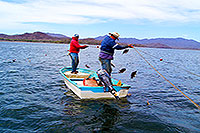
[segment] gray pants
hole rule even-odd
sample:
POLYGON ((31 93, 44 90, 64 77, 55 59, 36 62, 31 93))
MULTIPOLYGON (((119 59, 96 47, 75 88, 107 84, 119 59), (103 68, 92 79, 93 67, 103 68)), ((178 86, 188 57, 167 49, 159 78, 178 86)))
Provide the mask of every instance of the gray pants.
POLYGON ((109 59, 103 59, 99 57, 99 61, 101 62, 102 69, 105 69, 108 73, 110 76, 112 71, 111 64, 111 60, 109 59))

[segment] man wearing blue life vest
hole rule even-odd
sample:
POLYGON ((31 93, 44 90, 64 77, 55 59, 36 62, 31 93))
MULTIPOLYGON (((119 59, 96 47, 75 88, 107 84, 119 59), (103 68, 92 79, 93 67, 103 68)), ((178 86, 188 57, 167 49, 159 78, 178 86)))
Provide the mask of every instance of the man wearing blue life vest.
POLYGON ((116 38, 118 40, 120 39, 118 39, 120 35, 116 32, 112 32, 114 33, 109 33, 109 36, 107 35, 102 42, 101 45, 99 56, 99 60, 101 63, 102 69, 105 69, 108 73, 110 76, 112 71, 111 64, 111 60, 113 60, 114 51, 115 49, 119 50, 127 48, 133 46, 129 44, 130 45, 122 46, 120 45, 115 42, 116 38))

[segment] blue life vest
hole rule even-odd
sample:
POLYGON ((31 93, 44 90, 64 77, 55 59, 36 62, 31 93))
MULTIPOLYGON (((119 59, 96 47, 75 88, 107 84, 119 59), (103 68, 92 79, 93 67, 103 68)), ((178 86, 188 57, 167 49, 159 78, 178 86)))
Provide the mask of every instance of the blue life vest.
POLYGON ((114 49, 119 49, 117 50, 123 49, 128 47, 126 46, 121 46, 116 43, 114 39, 113 39, 109 36, 107 35, 104 39, 101 44, 101 48, 100 48, 102 52, 104 52, 108 54, 113 55, 114 53, 114 49))

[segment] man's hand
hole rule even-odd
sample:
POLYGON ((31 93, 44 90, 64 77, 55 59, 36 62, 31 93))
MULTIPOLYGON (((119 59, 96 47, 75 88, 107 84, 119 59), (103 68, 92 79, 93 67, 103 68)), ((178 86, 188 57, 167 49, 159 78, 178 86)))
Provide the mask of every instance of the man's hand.
POLYGON ((83 45, 84 47, 84 49, 90 46, 86 45, 83 45))
POLYGON ((133 48, 133 44, 128 44, 129 49, 130 48, 133 48))

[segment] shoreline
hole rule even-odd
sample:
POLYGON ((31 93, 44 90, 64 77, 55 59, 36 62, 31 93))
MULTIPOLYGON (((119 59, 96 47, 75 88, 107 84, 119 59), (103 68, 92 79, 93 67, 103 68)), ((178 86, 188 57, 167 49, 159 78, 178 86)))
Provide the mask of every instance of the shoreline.
MULTIPOLYGON (((50 42, 36 41, 31 42, 29 41, 10 41, 0 40, 0 42, 10 42, 25 43, 34 43, 49 44, 64 44, 69 45, 69 43, 62 43, 50 42)), ((188 50, 195 50, 200 51, 200 49, 188 48, 175 48, 171 47, 169 48, 155 47, 141 46, 136 46, 134 47, 145 48, 154 48, 169 49, 173 49, 188 50)), ((93 45, 100 45, 98 44, 92 44, 88 43, 84 43, 82 44, 93 45)))

